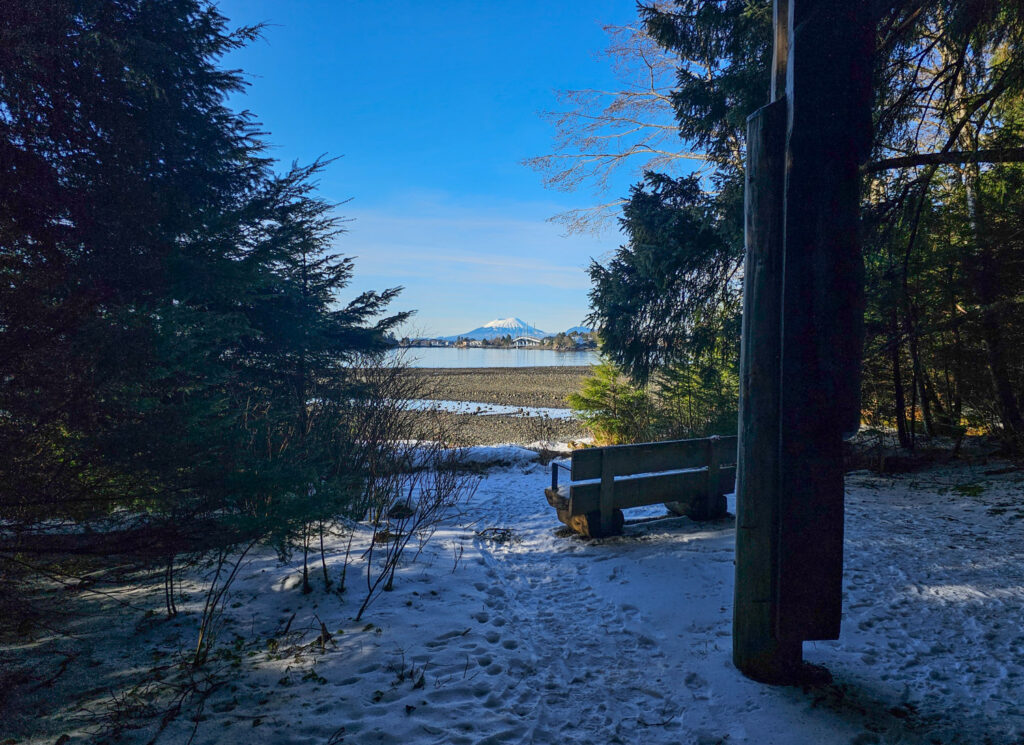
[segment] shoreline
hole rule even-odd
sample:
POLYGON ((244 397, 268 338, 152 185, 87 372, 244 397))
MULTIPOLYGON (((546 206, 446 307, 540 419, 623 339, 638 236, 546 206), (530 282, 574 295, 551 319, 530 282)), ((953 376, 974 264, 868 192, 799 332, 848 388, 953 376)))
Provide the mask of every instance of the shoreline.
POLYGON ((448 444, 459 447, 504 445, 508 444, 523 445, 539 442, 573 443, 588 438, 589 434, 580 422, 571 419, 559 420, 546 417, 468 414, 453 414, 440 412, 431 414, 435 419, 439 416, 448 434, 448 444))

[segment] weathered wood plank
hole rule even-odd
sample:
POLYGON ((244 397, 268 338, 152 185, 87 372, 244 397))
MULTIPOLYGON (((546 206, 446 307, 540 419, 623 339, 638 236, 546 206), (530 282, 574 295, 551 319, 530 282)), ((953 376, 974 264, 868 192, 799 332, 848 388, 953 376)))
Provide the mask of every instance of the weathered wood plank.
MULTIPOLYGON (((572 456, 572 481, 580 481, 600 478, 605 457, 615 476, 626 476, 644 473, 700 467, 707 465, 707 438, 582 449, 575 451, 572 456)), ((736 463, 737 436, 720 437, 715 443, 715 453, 720 463, 736 463)))
MULTIPOLYGON (((613 498, 615 508, 623 509, 675 501, 690 502, 696 497, 703 497, 707 492, 707 469, 630 478, 621 478, 614 481, 613 498)), ((570 513, 574 516, 601 509, 601 484, 597 482, 570 486, 570 513)), ((718 485, 718 495, 733 491, 735 480, 735 466, 719 468, 718 485)))
MULTIPOLYGON (((737 474, 736 580, 734 585, 733 658, 737 667, 758 679, 775 679, 800 662, 800 647, 781 647, 775 636, 777 613, 776 596, 778 515, 779 399, 781 342, 781 292, 782 288, 785 146, 787 111, 785 99, 778 99, 748 117, 746 182, 745 187, 745 238, 744 287, 740 366, 739 435, 737 474)), ((783 54, 783 70, 788 46, 776 37, 776 54, 783 54)), ((776 13, 788 14, 788 9, 776 3, 776 13)))

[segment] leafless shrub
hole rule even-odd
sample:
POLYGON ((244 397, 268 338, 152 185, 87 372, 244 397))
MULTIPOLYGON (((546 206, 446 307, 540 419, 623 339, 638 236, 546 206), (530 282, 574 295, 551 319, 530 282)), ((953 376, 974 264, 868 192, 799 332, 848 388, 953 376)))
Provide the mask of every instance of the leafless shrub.
POLYGON ((477 478, 459 469, 459 452, 432 442, 408 447, 411 452, 401 459, 412 467, 422 460, 430 464, 429 470, 415 467, 382 475, 376 490, 378 500, 370 506, 367 519, 373 530, 373 537, 365 554, 366 593, 356 616, 357 622, 380 592, 393 589, 396 572, 410 543, 416 539, 420 550, 433 535, 438 524, 448 511, 473 493, 478 483, 477 478))
POLYGON ((447 445, 455 438, 446 419, 429 409, 415 409, 409 404, 430 398, 429 381, 425 376, 412 374, 404 364, 394 364, 389 366, 367 367, 362 371, 363 379, 379 393, 374 398, 375 411, 363 420, 363 436, 359 439, 367 444, 366 455, 371 476, 365 493, 364 518, 374 533, 364 555, 366 592, 356 616, 358 621, 379 593, 393 589, 396 572, 408 547, 415 541, 419 552, 434 533, 441 519, 460 502, 471 497, 479 479, 461 468, 462 451, 447 445))
POLYGON ((208 586, 201 616, 195 651, 192 660, 192 667, 198 667, 205 663, 216 641, 228 592, 244 562, 245 558, 256 544, 257 540, 252 540, 234 555, 233 547, 224 548, 218 551, 213 563, 214 570, 208 586))
MULTIPOLYGON (((155 538, 145 532, 153 527, 126 514, 106 531, 69 532, 70 541, 51 531, 19 539, 11 552, 0 555, 13 570, 0 572, 0 582, 18 586, 0 589, 0 605, 16 605, 24 582, 14 582, 14 568, 28 576, 53 576, 54 594, 63 586, 79 587, 86 579, 53 570, 71 557, 88 557, 90 594, 105 584, 116 601, 118 572, 125 566, 144 569, 132 576, 137 587, 147 587, 154 607, 137 609, 151 623, 180 614, 183 576, 197 577, 202 567, 209 569, 202 582, 194 646, 180 651, 176 662, 141 672, 88 715, 106 735, 141 729, 149 729, 155 742, 175 719, 196 712, 197 726, 204 703, 229 670, 218 661, 233 650, 219 639, 232 587, 247 559, 259 545, 271 545, 284 554, 302 548, 305 589, 316 581, 307 568, 319 549, 325 591, 331 589, 328 555, 332 543, 326 537, 340 538, 346 557, 335 591, 344 591, 348 562, 358 563, 351 548, 360 522, 376 535, 392 534, 393 540, 373 544, 358 571, 366 571, 367 589, 359 608, 360 618, 375 597, 393 586, 403 558, 421 550, 446 512, 474 491, 478 476, 459 468, 460 452, 447 447, 455 438, 444 417, 411 407, 411 401, 429 398, 430 377, 410 373, 405 365, 374 357, 353 363, 346 372, 353 396, 310 402, 309 426, 337 434, 328 478, 348 479, 351 488, 331 491, 316 481, 300 493, 282 496, 293 508, 284 527, 267 506, 256 504, 246 513, 244 504, 236 514, 213 513, 200 520, 166 520, 155 538), (31 566, 17 556, 32 538, 31 566)), ((329 639, 319 623, 318 649, 325 650, 329 639)))

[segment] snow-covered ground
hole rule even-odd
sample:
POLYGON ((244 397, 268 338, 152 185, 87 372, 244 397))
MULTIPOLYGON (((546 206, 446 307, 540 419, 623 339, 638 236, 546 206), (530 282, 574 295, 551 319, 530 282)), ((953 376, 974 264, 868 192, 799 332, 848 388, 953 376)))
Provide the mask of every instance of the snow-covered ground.
MULTIPOLYGON (((529 450, 474 448, 476 462, 492 464, 471 501, 449 517, 418 558, 402 567, 394 591, 382 594, 358 624, 351 620, 360 600, 360 579, 351 575, 345 596, 324 593, 317 566, 312 594, 300 594, 297 563, 282 564, 268 551, 246 565, 227 610, 220 660, 231 676, 207 698, 195 735, 195 743, 402 743, 406 745, 505 743, 695 743, 821 744, 840 743, 1021 743, 1024 739, 1024 478, 1021 471, 987 475, 996 465, 951 467, 895 477, 859 472, 848 476, 845 617, 840 641, 805 644, 805 659, 830 669, 835 682, 815 688, 772 687, 746 680, 730 663, 734 530, 730 521, 700 525, 683 518, 632 522, 620 538, 588 542, 565 534, 542 494, 550 473, 529 450), (333 637, 321 646, 322 621, 333 637)), ((38 727, 41 736, 17 742, 51 742, 62 732, 87 741, 83 703, 96 712, 110 703, 112 693, 194 640, 195 613, 172 622, 121 611, 132 636, 110 639, 113 627, 83 620, 78 631, 96 659, 90 700, 70 702, 38 727)), ((196 725, 186 712, 169 724, 160 742, 185 743, 196 725)), ((5 650, 5 660, 31 666, 33 649, 5 650)), ((337 578, 344 553, 344 540, 331 545, 331 574, 337 578)), ((127 742, 146 742, 153 728, 124 735, 127 742)), ((203 600, 195 590, 187 607, 195 611, 203 600)))

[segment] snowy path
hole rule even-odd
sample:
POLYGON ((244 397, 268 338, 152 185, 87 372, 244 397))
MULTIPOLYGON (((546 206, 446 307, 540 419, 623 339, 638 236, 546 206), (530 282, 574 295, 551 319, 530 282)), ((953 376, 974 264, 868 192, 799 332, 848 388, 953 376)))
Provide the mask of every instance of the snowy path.
MULTIPOLYGON (((807 645, 806 658, 831 668, 836 682, 815 690, 766 687, 746 680, 730 664, 733 530, 728 523, 702 527, 681 519, 631 525, 622 538, 590 543, 561 535, 540 493, 546 474, 536 463, 493 472, 474 500, 475 529, 513 528, 517 541, 500 543, 477 538, 463 556, 461 600, 468 620, 428 641, 421 659, 444 684, 423 699, 435 710, 443 707, 443 724, 426 725, 427 742, 593 743, 597 742, 706 743, 751 743, 1018 742, 1024 727, 1017 682, 1021 670, 1022 524, 946 495, 916 489, 912 479, 881 479, 860 475, 850 478, 847 607, 842 640, 807 645)), ((993 490, 993 504, 1006 504, 1020 488, 1012 480, 993 490)), ((958 484, 976 477, 968 471, 940 476, 958 484)), ((402 735, 416 741, 415 730, 402 735)))
MULTIPOLYGON (((242 652, 235 679, 210 697, 195 743, 402 743, 408 745, 502 743, 578 745, 607 743, 809 745, 891 743, 1012 745, 1024 742, 1024 480, 1021 472, 985 476, 984 467, 943 469, 897 479, 860 473, 848 477, 845 612, 841 640, 805 645, 805 658, 832 671, 834 683, 811 689, 769 687, 744 679, 730 663, 734 531, 729 521, 701 526, 682 518, 629 524, 623 537, 593 542, 565 536, 541 493, 550 476, 530 452, 506 448, 462 513, 448 522, 358 624, 351 619, 359 600, 359 579, 351 577, 346 596, 297 592, 296 564, 282 566, 270 555, 257 557, 240 581, 223 636, 242 652), (291 646, 271 649, 275 633, 293 616, 291 646), (320 618, 335 635, 324 652, 314 644, 320 618)), ((136 655, 173 650, 189 638, 185 626, 155 625, 135 640, 136 655)), ((184 716, 171 725, 160 742, 185 742, 193 725, 184 716)), ((336 546, 332 573, 337 576, 342 551, 336 546)), ((501 449, 478 448, 473 454, 485 458, 501 449)), ((19 742, 54 742, 53 735, 19 742)))
POLYGON ((543 484, 543 471, 536 465, 493 474, 475 499, 479 527, 513 527, 519 540, 508 544, 476 539, 477 563, 466 567, 478 599, 469 633, 459 638, 460 649, 489 679, 486 694, 446 708, 451 730, 431 742, 511 742, 534 743, 660 742, 857 743, 887 742, 1020 743, 1024 726, 1020 680, 1024 669, 1024 520, 1011 520, 1021 495, 1019 476, 991 479, 981 494, 970 496, 980 471, 962 469, 897 479, 858 474, 849 478, 846 610, 842 640, 807 645, 806 658, 831 669, 835 683, 812 690, 765 687, 746 680, 730 665, 733 530, 727 523, 703 528, 682 519, 632 525, 623 538, 591 543, 559 536, 552 514, 538 494, 523 491, 525 483, 543 484))

